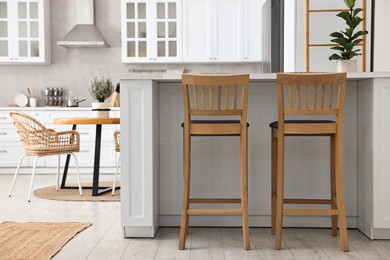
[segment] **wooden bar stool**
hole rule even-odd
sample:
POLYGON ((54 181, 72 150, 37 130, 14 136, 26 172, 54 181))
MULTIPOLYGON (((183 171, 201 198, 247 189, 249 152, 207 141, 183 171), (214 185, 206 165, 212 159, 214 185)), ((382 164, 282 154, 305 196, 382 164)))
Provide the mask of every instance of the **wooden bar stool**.
POLYGON ((243 241, 245 250, 250 248, 250 242, 248 220, 248 188, 247 165, 247 106, 249 79, 249 74, 240 75, 216 74, 196 75, 182 74, 182 83, 184 102, 184 121, 183 125, 184 145, 184 181, 182 211, 180 234, 179 249, 184 249, 189 226, 189 215, 209 215, 232 214, 242 215, 243 241), (240 136, 240 182, 241 198, 190 198, 191 143, 191 136, 240 136), (190 209, 190 203, 241 203, 241 208, 223 209, 190 209), (213 116, 213 119, 201 120, 192 120, 197 116, 213 116), (224 117, 230 116, 239 117, 235 120, 214 119, 216 117, 224 117))
POLYGON ((332 235, 337 236, 337 222, 339 222, 341 249, 345 252, 349 251, 344 200, 343 171, 343 111, 346 80, 346 73, 278 73, 277 78, 278 112, 278 121, 271 123, 272 133, 272 234, 276 233, 275 244, 275 249, 281 249, 282 233, 282 223, 283 215, 332 215, 332 235), (284 198, 284 152, 285 136, 330 136, 330 159, 331 199, 306 199, 284 198), (330 204, 332 209, 284 209, 284 204, 330 204), (286 120, 285 116, 301 116, 317 116, 332 115, 336 120, 286 120))

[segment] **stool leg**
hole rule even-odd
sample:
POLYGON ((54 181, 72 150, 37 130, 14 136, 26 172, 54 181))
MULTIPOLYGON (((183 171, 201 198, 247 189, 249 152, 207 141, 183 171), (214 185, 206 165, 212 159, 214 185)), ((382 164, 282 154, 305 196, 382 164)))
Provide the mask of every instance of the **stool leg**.
POLYGON ((275 247, 276 251, 281 249, 282 235, 282 222, 283 218, 282 217, 284 193, 284 136, 278 134, 277 147, 277 188, 276 211, 276 232, 275 243, 275 247))
POLYGON ((271 188, 272 186, 271 195, 271 234, 275 236, 276 210, 276 200, 275 200, 277 193, 276 195, 277 174, 277 139, 273 134, 273 130, 271 130, 271 138, 272 142, 271 149, 271 188))
POLYGON ((346 252, 350 251, 349 250, 348 235, 347 236, 346 219, 345 209, 344 196, 343 173, 343 153, 342 138, 340 134, 336 134, 335 139, 335 166, 336 184, 336 188, 337 208, 339 212, 340 238, 341 249, 346 252))
POLYGON ((249 251, 250 247, 250 242, 248 214, 248 184, 247 161, 247 130, 245 125, 245 130, 243 130, 240 139, 240 160, 241 174, 240 172, 241 180, 241 200, 242 218, 243 240, 244 248, 249 251))
POLYGON ((189 198, 190 176, 191 142, 189 132, 188 133, 185 129, 184 140, 184 165, 183 196, 181 223, 180 232, 179 245, 179 249, 181 250, 185 249, 186 238, 188 225, 188 217, 187 210, 189 207, 189 198))
MULTIPOLYGON (((337 205, 335 200, 336 198, 336 187, 335 168, 335 137, 331 135, 330 140, 330 162, 331 190, 331 209, 337 209, 337 205)), ((337 236, 337 218, 336 214, 331 216, 332 222, 332 234, 333 236, 337 236)))

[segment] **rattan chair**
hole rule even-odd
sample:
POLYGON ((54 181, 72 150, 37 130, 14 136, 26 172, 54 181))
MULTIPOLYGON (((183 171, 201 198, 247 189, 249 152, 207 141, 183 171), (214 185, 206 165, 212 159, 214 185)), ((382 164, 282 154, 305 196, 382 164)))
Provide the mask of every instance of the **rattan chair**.
POLYGON ((56 132, 55 130, 45 128, 42 124, 33 118, 26 114, 18 112, 10 112, 10 115, 13 120, 21 141, 23 145, 25 153, 19 160, 11 186, 9 193, 9 197, 11 197, 14 185, 23 159, 27 156, 35 156, 33 167, 31 181, 28 196, 28 201, 30 202, 36 166, 38 158, 46 156, 58 155, 57 174, 56 191, 59 187, 60 155, 67 154, 73 155, 75 162, 79 192, 82 196, 82 189, 81 185, 77 158, 74 152, 79 152, 80 142, 79 132, 73 130, 69 131, 56 132))
MULTIPOLYGON (((120 152, 120 130, 116 130, 114 133, 115 150, 116 152, 120 152)), ((116 169, 113 183, 112 194, 113 195, 114 195, 116 186, 117 176, 119 171, 120 163, 120 155, 119 155, 116 167, 116 169)))

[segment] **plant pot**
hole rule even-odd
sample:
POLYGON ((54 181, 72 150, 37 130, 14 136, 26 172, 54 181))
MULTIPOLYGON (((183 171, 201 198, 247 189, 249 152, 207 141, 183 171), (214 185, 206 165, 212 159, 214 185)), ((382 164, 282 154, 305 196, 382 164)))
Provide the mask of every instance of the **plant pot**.
POLYGON ((94 102, 96 103, 92 103, 92 116, 96 118, 105 118, 109 117, 110 109, 110 105, 109 103, 99 102, 94 102))
POLYGON ((110 109, 92 109, 92 117, 97 118, 107 118, 109 117, 110 109))
POLYGON ((93 109, 109 109, 110 107, 110 103, 100 102, 93 102, 92 104, 91 102, 92 108, 93 109))
POLYGON ((357 72, 357 60, 338 60, 337 63, 337 71, 340 72, 357 72))

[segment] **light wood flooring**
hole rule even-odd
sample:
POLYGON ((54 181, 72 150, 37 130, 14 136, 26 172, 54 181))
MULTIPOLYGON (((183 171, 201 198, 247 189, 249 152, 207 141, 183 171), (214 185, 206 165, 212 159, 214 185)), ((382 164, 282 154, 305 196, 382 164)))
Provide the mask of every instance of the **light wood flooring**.
MULTIPOLYGON (((332 237, 330 229, 309 229, 287 228, 283 229, 283 237, 282 250, 278 251, 273 250, 274 238, 270 233, 270 228, 251 228, 251 246, 252 250, 246 251, 242 249, 242 233, 240 228, 191 228, 187 241, 187 249, 182 251, 178 250, 179 228, 161 228, 154 239, 145 238, 141 239, 123 239, 120 224, 120 202, 71 202, 44 200, 34 197, 30 203, 26 202, 30 175, 22 175, 17 181, 12 198, 7 197, 12 175, 0 175, 0 221, 17 221, 21 222, 32 221, 67 221, 90 222, 94 224, 71 240, 53 259, 91 259, 95 260, 104 259, 227 259, 390 259, 390 240, 379 240, 371 241, 357 230, 349 229, 350 252, 344 253, 339 249, 338 238, 332 237)), ((37 188, 55 184, 55 175, 37 175, 34 187, 37 188)), ((91 176, 82 176, 82 181, 89 181, 91 176)), ((110 180, 112 176, 102 176, 106 180, 110 180)))

